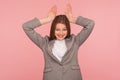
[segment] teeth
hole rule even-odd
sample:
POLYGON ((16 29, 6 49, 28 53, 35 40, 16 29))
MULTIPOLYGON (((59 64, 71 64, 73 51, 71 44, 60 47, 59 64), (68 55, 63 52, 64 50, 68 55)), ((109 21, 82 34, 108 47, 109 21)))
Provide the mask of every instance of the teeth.
POLYGON ((65 36, 57 36, 61 38, 65 36))

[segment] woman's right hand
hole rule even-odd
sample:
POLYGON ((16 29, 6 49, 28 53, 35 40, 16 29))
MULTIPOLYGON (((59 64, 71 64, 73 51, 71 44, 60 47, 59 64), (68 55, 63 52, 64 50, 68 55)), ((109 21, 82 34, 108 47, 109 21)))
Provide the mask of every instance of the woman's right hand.
POLYGON ((50 10, 48 13, 48 19, 52 21, 55 17, 57 13, 57 6, 55 4, 50 10))
POLYGON ((55 4, 50 10, 48 13, 48 16, 44 18, 40 19, 39 19, 41 23, 41 24, 45 24, 51 22, 55 17, 57 13, 57 6, 55 4))

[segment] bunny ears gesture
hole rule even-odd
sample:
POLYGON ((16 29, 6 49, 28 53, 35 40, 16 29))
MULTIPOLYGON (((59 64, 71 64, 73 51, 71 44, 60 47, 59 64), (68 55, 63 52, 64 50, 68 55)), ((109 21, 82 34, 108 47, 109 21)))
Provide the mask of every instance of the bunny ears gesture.
MULTIPOLYGON (((70 4, 67 4, 66 7, 65 11, 65 15, 66 15, 70 22, 74 22, 75 20, 73 19, 75 19, 72 14, 72 8, 70 4)), ((49 10, 48 15, 48 16, 52 21, 54 19, 57 13, 57 6, 55 5, 49 10)))

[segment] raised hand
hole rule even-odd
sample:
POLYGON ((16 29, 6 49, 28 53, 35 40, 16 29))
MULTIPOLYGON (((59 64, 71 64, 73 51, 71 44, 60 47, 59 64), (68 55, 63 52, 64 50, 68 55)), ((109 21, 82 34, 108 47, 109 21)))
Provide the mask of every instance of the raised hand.
POLYGON ((41 23, 41 24, 45 24, 50 22, 55 18, 57 11, 57 6, 55 5, 49 10, 48 15, 48 16, 44 18, 40 19, 39 19, 41 23))
POLYGON ((70 22, 75 23, 76 19, 77 18, 73 17, 72 12, 72 8, 70 4, 67 4, 65 14, 69 20, 70 22))
POLYGON ((50 10, 48 13, 48 18, 51 20, 53 20, 55 17, 57 13, 57 6, 55 4, 50 10))

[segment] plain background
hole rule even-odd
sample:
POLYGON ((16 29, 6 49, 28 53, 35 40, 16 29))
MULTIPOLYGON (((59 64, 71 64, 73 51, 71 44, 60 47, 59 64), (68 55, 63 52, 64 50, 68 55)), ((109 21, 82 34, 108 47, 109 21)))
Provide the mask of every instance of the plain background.
MULTIPOLYGON (((93 31, 91 35, 90 36, 80 48, 79 51, 79 56, 78 56, 83 78, 83 80, 120 80, 120 57, 119 59, 120 53, 120 0, 0 0, 0 80, 42 80, 43 70, 44 64, 44 60, 42 51, 33 43, 31 42, 24 32, 22 28, 22 24, 27 21, 34 18, 35 17, 41 18, 46 17, 49 10, 53 5, 57 5, 58 9, 58 14, 64 14, 64 11, 67 3, 71 3, 73 10, 73 15, 77 17, 77 16, 81 16, 89 18, 94 20, 95 22, 95 26, 93 31)), ((42 35, 42 36, 49 35, 49 31, 51 23, 44 25, 36 29, 36 31, 42 35)), ((80 31, 82 27, 79 26, 71 23, 72 33, 76 34, 80 31)))

